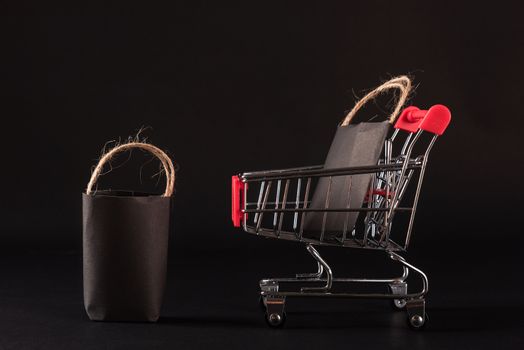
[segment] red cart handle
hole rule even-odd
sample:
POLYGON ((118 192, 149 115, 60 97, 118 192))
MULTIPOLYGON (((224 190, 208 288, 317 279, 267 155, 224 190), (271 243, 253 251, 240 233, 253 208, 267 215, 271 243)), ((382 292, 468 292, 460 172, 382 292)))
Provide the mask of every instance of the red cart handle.
POLYGON ((234 227, 240 227, 243 220, 244 215, 242 212, 244 201, 244 192, 247 188, 247 184, 241 181, 240 177, 236 175, 232 177, 232 219, 234 227))
POLYGON ((420 129, 438 135, 442 135, 451 121, 451 112, 446 106, 438 104, 433 106, 428 110, 421 110, 417 107, 413 106, 408 107, 402 112, 395 125, 395 128, 410 132, 415 132, 420 129))

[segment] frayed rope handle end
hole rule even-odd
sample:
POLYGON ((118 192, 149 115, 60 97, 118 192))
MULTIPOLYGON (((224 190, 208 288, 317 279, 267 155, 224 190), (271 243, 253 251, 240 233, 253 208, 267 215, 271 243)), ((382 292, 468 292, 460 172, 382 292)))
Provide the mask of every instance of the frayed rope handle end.
POLYGON ((105 164, 110 160, 118 153, 135 148, 142 149, 149 152, 158 158, 164 167, 166 178, 166 188, 163 197, 171 197, 174 191, 175 175, 175 169, 172 161, 166 153, 157 147, 143 142, 130 142, 115 147, 105 154, 102 157, 95 168, 92 174, 86 190, 86 194, 92 194, 92 189, 99 177, 105 164))
POLYGON ((389 80, 376 88, 370 92, 357 102, 351 111, 346 116, 341 125, 345 126, 349 125, 355 115, 366 103, 375 98, 382 93, 392 89, 396 89, 400 90, 400 95, 398 98, 396 106, 389 118, 390 123, 393 125, 403 106, 407 100, 412 87, 411 79, 407 76, 400 76, 389 80))

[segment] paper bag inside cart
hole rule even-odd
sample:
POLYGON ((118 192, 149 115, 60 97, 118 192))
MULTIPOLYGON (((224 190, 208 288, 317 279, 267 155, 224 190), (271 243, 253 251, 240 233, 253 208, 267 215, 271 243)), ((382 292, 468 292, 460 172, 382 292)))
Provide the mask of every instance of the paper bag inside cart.
MULTIPOLYGON (((362 166, 377 165, 384 142, 390 128, 390 124, 387 120, 383 122, 365 122, 357 124, 340 125, 337 130, 324 163, 324 169, 331 169, 362 166)), ((320 178, 312 196, 310 208, 322 210, 361 207, 368 191, 372 175, 368 174, 329 177, 320 178)), ((322 234, 325 241, 334 239, 345 231, 351 232, 359 216, 359 212, 327 212, 307 212, 304 223, 304 237, 318 239, 322 234)))

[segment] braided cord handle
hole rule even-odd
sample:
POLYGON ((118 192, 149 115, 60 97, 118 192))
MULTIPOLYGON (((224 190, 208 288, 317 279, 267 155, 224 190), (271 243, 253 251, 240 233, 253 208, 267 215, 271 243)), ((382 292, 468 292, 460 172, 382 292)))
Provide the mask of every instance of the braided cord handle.
POLYGON ((356 114, 366 103, 374 99, 381 94, 392 89, 396 89, 400 90, 400 94, 397 100, 396 106, 389 118, 389 122, 393 125, 409 95, 412 85, 410 78, 406 76, 400 76, 387 81, 370 92, 357 102, 351 111, 345 117, 341 125, 344 126, 348 126, 356 114))
POLYGON ((116 155, 116 154, 130 149, 137 148, 145 150, 149 152, 158 158, 164 167, 166 178, 166 188, 163 196, 168 197, 172 195, 174 190, 175 176, 175 171, 173 163, 167 154, 157 147, 150 144, 139 142, 131 142, 116 147, 112 149, 101 158, 94 170, 92 174, 86 190, 86 194, 92 194, 92 189, 99 177, 105 164, 116 155))

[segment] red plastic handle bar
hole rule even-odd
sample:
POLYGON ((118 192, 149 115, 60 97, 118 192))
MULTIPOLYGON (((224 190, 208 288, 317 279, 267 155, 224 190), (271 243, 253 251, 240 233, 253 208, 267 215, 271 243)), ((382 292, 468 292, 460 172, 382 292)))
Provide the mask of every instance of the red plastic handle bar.
POLYGON ((234 227, 240 227, 243 220, 243 215, 242 210, 244 199, 244 192, 248 185, 240 180, 239 176, 234 175, 236 176, 232 176, 232 219, 234 227))
POLYGON ((428 110, 421 110, 417 107, 411 106, 403 110, 395 125, 395 128, 410 132, 415 132, 420 129, 438 135, 442 135, 451 121, 451 112, 446 106, 438 104, 433 106, 428 110))

